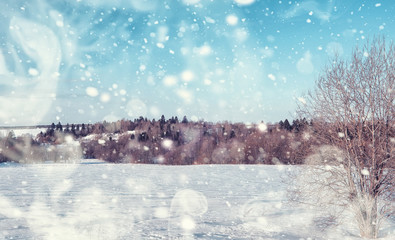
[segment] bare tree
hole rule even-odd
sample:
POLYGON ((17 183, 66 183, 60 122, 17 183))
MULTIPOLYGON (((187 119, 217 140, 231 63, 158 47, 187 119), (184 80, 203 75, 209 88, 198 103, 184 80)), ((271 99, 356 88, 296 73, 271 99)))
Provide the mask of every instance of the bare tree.
POLYGON ((306 163, 312 165, 309 169, 308 179, 304 189, 296 187, 294 199, 319 205, 342 207, 351 210, 354 216, 362 237, 377 238, 381 220, 394 214, 395 188, 394 178, 395 113, 394 101, 395 92, 394 88, 395 76, 395 47, 392 42, 388 44, 384 38, 379 37, 367 42, 363 47, 354 49, 350 61, 346 61, 336 57, 316 81, 316 88, 305 97, 300 99, 299 114, 314 121, 313 131, 324 147, 317 149, 316 154, 306 160, 306 163), (326 194, 313 198, 313 191, 319 194, 326 194))

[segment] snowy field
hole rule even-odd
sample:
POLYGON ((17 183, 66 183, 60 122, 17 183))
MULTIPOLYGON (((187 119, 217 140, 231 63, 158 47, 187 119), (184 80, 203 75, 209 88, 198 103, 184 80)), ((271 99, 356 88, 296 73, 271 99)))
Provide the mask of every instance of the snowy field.
MULTIPOLYGON (((292 171, 297 167, 252 165, 163 166, 157 165, 108 164, 94 161, 77 164, 0 165, 0 239, 359 239, 357 228, 348 221, 342 225, 326 224, 318 213, 306 207, 289 205, 286 201, 286 187, 282 182, 282 178, 286 178, 288 171, 292 171)), ((395 234, 394 222, 386 222, 381 233, 381 239, 392 239, 395 234)))
POLYGON ((21 136, 25 134, 29 134, 34 137, 38 135, 41 132, 45 133, 47 129, 48 128, 33 128, 29 129, 25 128, 14 128, 12 129, 0 129, 0 137, 7 137, 10 131, 13 131, 15 136, 16 137, 17 137, 21 136))

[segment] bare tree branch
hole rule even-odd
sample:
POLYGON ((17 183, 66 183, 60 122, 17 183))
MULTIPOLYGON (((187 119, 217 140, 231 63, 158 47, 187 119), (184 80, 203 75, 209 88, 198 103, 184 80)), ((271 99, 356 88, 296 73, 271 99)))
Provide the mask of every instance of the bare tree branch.
POLYGON ((395 104, 394 100, 395 94, 394 88, 395 76, 395 47, 393 43, 387 44, 384 38, 374 38, 372 42, 367 41, 365 45, 354 50, 350 61, 341 60, 338 56, 323 71, 322 75, 317 79, 315 89, 307 94, 305 103, 299 103, 299 114, 314 121, 313 129, 316 136, 324 146, 306 161, 311 167, 308 175, 309 179, 303 178, 306 185, 295 189, 296 199, 325 206, 336 205, 352 209, 362 237, 377 238, 381 219, 394 215, 394 192, 395 178, 394 174, 395 162, 394 156, 395 134, 395 104), (324 192, 327 197, 313 195, 313 191, 319 195, 324 192))

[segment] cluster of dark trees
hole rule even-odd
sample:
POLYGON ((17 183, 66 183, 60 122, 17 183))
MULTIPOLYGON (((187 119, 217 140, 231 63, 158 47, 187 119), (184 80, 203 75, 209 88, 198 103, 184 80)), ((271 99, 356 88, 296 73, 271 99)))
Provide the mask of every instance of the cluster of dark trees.
POLYGON ((309 133, 312 125, 305 120, 294 120, 291 125, 288 120, 273 124, 265 124, 265 128, 260 128, 258 124, 231 123, 227 122, 215 123, 201 121, 195 122, 189 121, 185 116, 180 122, 177 117, 167 119, 163 116, 158 120, 149 120, 143 117, 133 120, 120 120, 116 122, 104 122, 92 124, 69 124, 65 125, 52 123, 45 132, 41 132, 34 138, 9 136, 0 140, 0 161, 17 161, 21 158, 27 160, 30 156, 23 155, 30 150, 20 151, 24 149, 30 149, 34 146, 56 146, 65 143, 65 136, 70 136, 80 143, 82 152, 84 158, 93 158, 102 159, 109 162, 154 163, 177 165, 184 164, 301 164, 316 143, 309 133))
POLYGON ((309 125, 306 120, 294 120, 292 124, 287 120, 274 124, 268 124, 266 130, 262 131, 255 125, 248 125, 241 123, 214 123, 201 121, 197 122, 190 122, 185 116, 180 122, 176 116, 168 119, 163 116, 158 120, 149 120, 143 117, 133 120, 120 120, 116 122, 104 122, 92 124, 69 124, 65 125, 52 123, 45 132, 41 132, 34 138, 28 135, 16 137, 11 133, 6 137, 0 139, 0 162, 9 161, 26 161, 30 158, 40 158, 44 148, 53 151, 49 146, 55 146, 63 144, 66 136, 71 136, 80 143, 84 158, 93 158, 102 159, 109 162, 155 163, 168 164, 275 164, 279 163, 288 164, 300 164, 311 148, 312 142, 310 138, 306 138, 303 129, 308 129, 309 125))

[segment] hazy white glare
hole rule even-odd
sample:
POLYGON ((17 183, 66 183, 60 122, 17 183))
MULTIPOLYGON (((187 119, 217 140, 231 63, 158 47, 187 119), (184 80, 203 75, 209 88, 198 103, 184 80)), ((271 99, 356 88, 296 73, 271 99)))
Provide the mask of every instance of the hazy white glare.
POLYGON ((129 117, 132 117, 137 118, 141 116, 146 117, 147 113, 147 107, 145 103, 139 99, 136 98, 131 100, 127 103, 126 110, 129 117))
POLYGON ((226 22, 230 25, 235 26, 233 25, 237 25, 238 21, 238 17, 236 15, 230 14, 232 15, 228 15, 226 18, 226 22))
POLYGON ((86 94, 91 97, 95 97, 99 95, 99 93, 97 89, 98 88, 92 87, 87 87, 86 90, 86 94))
POLYGON ((200 2, 200 0, 182 0, 183 3, 187 5, 191 5, 196 4, 200 2))
POLYGON ((15 43, 15 46, 9 46, 9 51, 14 52, 18 46, 32 61, 37 67, 27 69, 29 76, 26 76, 25 67, 23 63, 20 59, 9 59, 15 63, 15 71, 8 70, 3 54, 0 58, 0 71, 2 74, 0 84, 6 87, 0 90, 6 90, 0 97, 0 118, 1 124, 24 124, 27 122, 34 124, 39 123, 50 108, 52 102, 56 95, 56 91, 59 73, 58 74, 61 58, 61 50, 59 40, 51 29, 39 23, 20 17, 14 17, 10 20, 9 31, 10 36, 15 43))
POLYGON ((344 52, 342 44, 338 42, 331 42, 327 44, 326 48, 326 52, 329 56, 330 57, 335 57, 337 55, 342 56, 344 52))
POLYGON ((311 74, 314 70, 314 66, 312 60, 312 56, 310 52, 311 51, 307 51, 302 58, 301 57, 297 63, 297 69, 300 73, 307 74, 311 74))
POLYGON ((236 3, 240 5, 249 5, 254 3, 256 1, 254 0, 235 0, 236 3))

